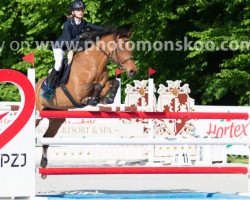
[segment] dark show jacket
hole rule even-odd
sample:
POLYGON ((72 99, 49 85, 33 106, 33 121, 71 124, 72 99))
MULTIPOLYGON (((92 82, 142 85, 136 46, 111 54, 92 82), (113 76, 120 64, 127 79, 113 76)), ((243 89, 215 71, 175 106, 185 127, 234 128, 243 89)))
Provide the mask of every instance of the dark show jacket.
POLYGON ((84 20, 83 19, 79 25, 76 24, 74 18, 69 18, 64 24, 63 28, 63 32, 61 36, 55 41, 55 44, 53 48, 60 48, 64 50, 64 51, 68 51, 74 48, 73 47, 73 46, 76 47, 80 40, 80 34, 81 34, 88 31, 102 31, 103 29, 103 27, 92 24, 84 20))

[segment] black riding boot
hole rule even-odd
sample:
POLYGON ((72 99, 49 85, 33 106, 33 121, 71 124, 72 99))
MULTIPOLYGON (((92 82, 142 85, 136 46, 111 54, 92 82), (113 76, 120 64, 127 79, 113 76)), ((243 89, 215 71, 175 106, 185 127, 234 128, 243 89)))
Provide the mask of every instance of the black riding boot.
POLYGON ((59 77, 59 72, 57 71, 53 68, 51 72, 43 83, 42 86, 42 88, 43 92, 42 90, 41 96, 47 100, 48 100, 52 99, 54 95, 54 91, 56 87, 59 77))
POLYGON ((51 72, 47 78, 47 81, 48 87, 54 90, 56 88, 56 84, 59 78, 59 72, 57 71, 53 68, 51 72))

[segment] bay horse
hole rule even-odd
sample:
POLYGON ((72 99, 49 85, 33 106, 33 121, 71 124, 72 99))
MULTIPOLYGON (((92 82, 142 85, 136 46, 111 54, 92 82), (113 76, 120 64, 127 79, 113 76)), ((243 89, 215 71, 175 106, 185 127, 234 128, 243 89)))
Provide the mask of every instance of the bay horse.
MULTIPOLYGON (((131 35, 131 33, 126 31, 118 31, 114 30, 109 33, 106 33, 101 36, 99 41, 95 43, 89 48, 82 52, 78 52, 74 55, 69 76, 68 81, 65 85, 66 89, 70 92, 71 96, 74 100, 72 103, 60 87, 56 88, 54 96, 50 101, 45 100, 41 95, 41 86, 44 80, 44 79, 38 81, 36 85, 36 110, 38 111, 54 109, 61 109, 65 110, 73 108, 80 105, 83 107, 87 105, 95 105, 100 102, 100 103, 109 104, 113 103, 119 84, 118 80, 108 80, 108 71, 106 66, 109 60, 111 60, 117 64, 120 68, 125 71, 128 77, 134 77, 137 72, 137 68, 133 59, 131 49, 128 42, 131 35)), ((49 126, 43 137, 54 137, 65 119, 49 119, 49 126)), ((47 157, 47 152, 49 145, 43 145, 43 151, 40 164, 44 169, 47 165, 48 160, 47 157)), ((38 126, 41 119, 36 121, 36 126, 38 126)))

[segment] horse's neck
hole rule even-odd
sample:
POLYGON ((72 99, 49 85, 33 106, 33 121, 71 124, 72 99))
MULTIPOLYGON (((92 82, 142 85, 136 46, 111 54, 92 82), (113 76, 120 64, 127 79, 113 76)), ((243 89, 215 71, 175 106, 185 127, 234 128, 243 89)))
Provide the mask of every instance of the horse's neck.
POLYGON ((87 68, 91 67, 90 68, 90 70, 96 70, 100 73, 106 70, 106 65, 109 59, 110 51, 108 44, 110 42, 112 42, 113 38, 111 35, 107 35, 107 36, 102 37, 102 39, 91 47, 83 52, 77 53, 74 60, 78 63, 77 67, 82 68, 82 67, 87 68))
POLYGON ((80 52, 76 54, 74 60, 75 66, 71 66, 74 67, 80 68, 76 70, 78 70, 83 68, 86 69, 90 68, 90 70, 97 70, 100 72, 104 70, 105 70, 107 62, 108 62, 108 57, 98 49, 97 48, 99 47, 95 47, 92 49, 87 49, 83 52, 80 52))

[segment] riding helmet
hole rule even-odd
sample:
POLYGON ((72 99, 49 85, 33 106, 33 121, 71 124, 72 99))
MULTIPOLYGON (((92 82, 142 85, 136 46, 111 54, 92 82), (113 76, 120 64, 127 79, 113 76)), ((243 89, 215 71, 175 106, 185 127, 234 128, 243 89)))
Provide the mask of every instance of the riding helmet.
POLYGON ((73 1, 70 7, 70 11, 72 11, 80 9, 84 10, 85 9, 85 5, 82 1, 78 0, 74 0, 76 1, 73 1))

